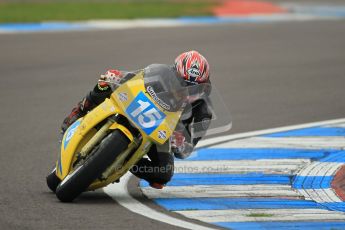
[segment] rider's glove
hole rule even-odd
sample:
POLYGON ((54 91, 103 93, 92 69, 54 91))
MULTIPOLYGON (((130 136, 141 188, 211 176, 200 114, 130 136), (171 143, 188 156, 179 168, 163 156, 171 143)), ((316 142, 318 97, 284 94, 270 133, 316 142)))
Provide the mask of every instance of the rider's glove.
POLYGON ((194 147, 192 143, 189 143, 187 142, 183 132, 179 131, 175 131, 171 137, 171 149, 175 157, 180 159, 184 159, 190 156, 193 151, 194 147))
POLYGON ((178 131, 174 131, 173 135, 171 137, 171 148, 174 150, 178 150, 179 152, 183 152, 185 145, 184 147, 184 142, 186 139, 186 138, 183 134, 182 132, 178 131))
POLYGON ((109 87, 109 83, 118 84, 119 84, 123 77, 123 75, 121 71, 117 70, 108 70, 103 76, 102 74, 98 82, 98 89, 102 91, 104 91, 108 89, 109 87))

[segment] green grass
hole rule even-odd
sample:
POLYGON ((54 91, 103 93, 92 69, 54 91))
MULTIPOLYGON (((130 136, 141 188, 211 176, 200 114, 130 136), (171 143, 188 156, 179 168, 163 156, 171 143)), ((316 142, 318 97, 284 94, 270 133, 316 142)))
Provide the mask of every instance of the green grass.
POLYGON ((259 213, 252 213, 245 216, 250 217, 272 217, 275 215, 271 214, 259 213))
POLYGON ((217 3, 212 1, 167 1, 157 0, 155 1, 119 1, 115 2, 111 1, 81 1, 67 2, 63 1, 53 2, 47 1, 49 2, 0 2, 0 22, 29 22, 50 21, 54 21, 58 20, 63 21, 73 21, 93 19, 123 19, 146 18, 156 18, 165 17, 172 18, 182 16, 200 16, 211 15, 211 8, 217 3))

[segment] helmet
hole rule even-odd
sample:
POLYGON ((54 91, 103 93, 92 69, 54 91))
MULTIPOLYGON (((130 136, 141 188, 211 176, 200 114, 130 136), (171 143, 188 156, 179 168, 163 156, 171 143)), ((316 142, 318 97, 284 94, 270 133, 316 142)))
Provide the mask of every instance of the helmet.
POLYGON ((195 84, 204 83, 208 81, 209 77, 209 66, 208 62, 205 57, 200 54, 199 52, 195 51, 190 51, 180 54, 175 60, 175 67, 180 76, 184 78, 187 83, 195 84))

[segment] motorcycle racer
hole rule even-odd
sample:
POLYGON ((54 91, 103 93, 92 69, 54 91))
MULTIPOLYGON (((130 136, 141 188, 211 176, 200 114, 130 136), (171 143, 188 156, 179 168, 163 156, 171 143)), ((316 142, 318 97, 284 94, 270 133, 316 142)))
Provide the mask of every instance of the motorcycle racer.
MULTIPOLYGON (((186 108, 171 138, 168 147, 166 145, 160 146, 153 144, 147 154, 148 158, 142 158, 130 171, 136 176, 149 182, 150 186, 158 189, 162 189, 166 183, 170 181, 174 171, 174 157, 181 159, 188 157, 192 152, 194 147, 202 137, 204 135, 198 135, 198 137, 192 137, 190 128, 192 123, 203 124, 196 126, 197 132, 205 134, 209 126, 212 115, 210 107, 205 99, 198 99, 191 102, 190 110, 186 108)), ((129 72, 113 69, 108 71, 101 76, 97 84, 78 105, 74 108, 69 116, 65 118, 61 127, 62 132, 66 131, 68 127, 78 119, 86 114, 110 96, 113 91, 108 82, 110 81, 119 84, 131 79, 135 74, 135 72, 129 72)), ((206 83, 210 84, 209 73, 209 65, 205 57, 196 51, 189 51, 181 54, 175 59, 174 65, 169 67, 173 69, 177 76, 183 78, 185 85, 196 85, 206 83)))

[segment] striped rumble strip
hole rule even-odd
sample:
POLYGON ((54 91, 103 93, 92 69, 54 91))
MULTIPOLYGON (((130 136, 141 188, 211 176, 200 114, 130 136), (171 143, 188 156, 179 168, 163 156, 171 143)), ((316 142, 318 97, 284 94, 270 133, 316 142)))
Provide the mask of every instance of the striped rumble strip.
POLYGON ((163 190, 152 189, 144 180, 140 182, 141 189, 145 196, 166 209, 192 219, 213 224, 217 226, 232 229, 345 229, 345 119, 296 128, 277 130, 273 132, 233 138, 224 137, 207 140, 188 159, 175 161, 175 175, 163 190))

